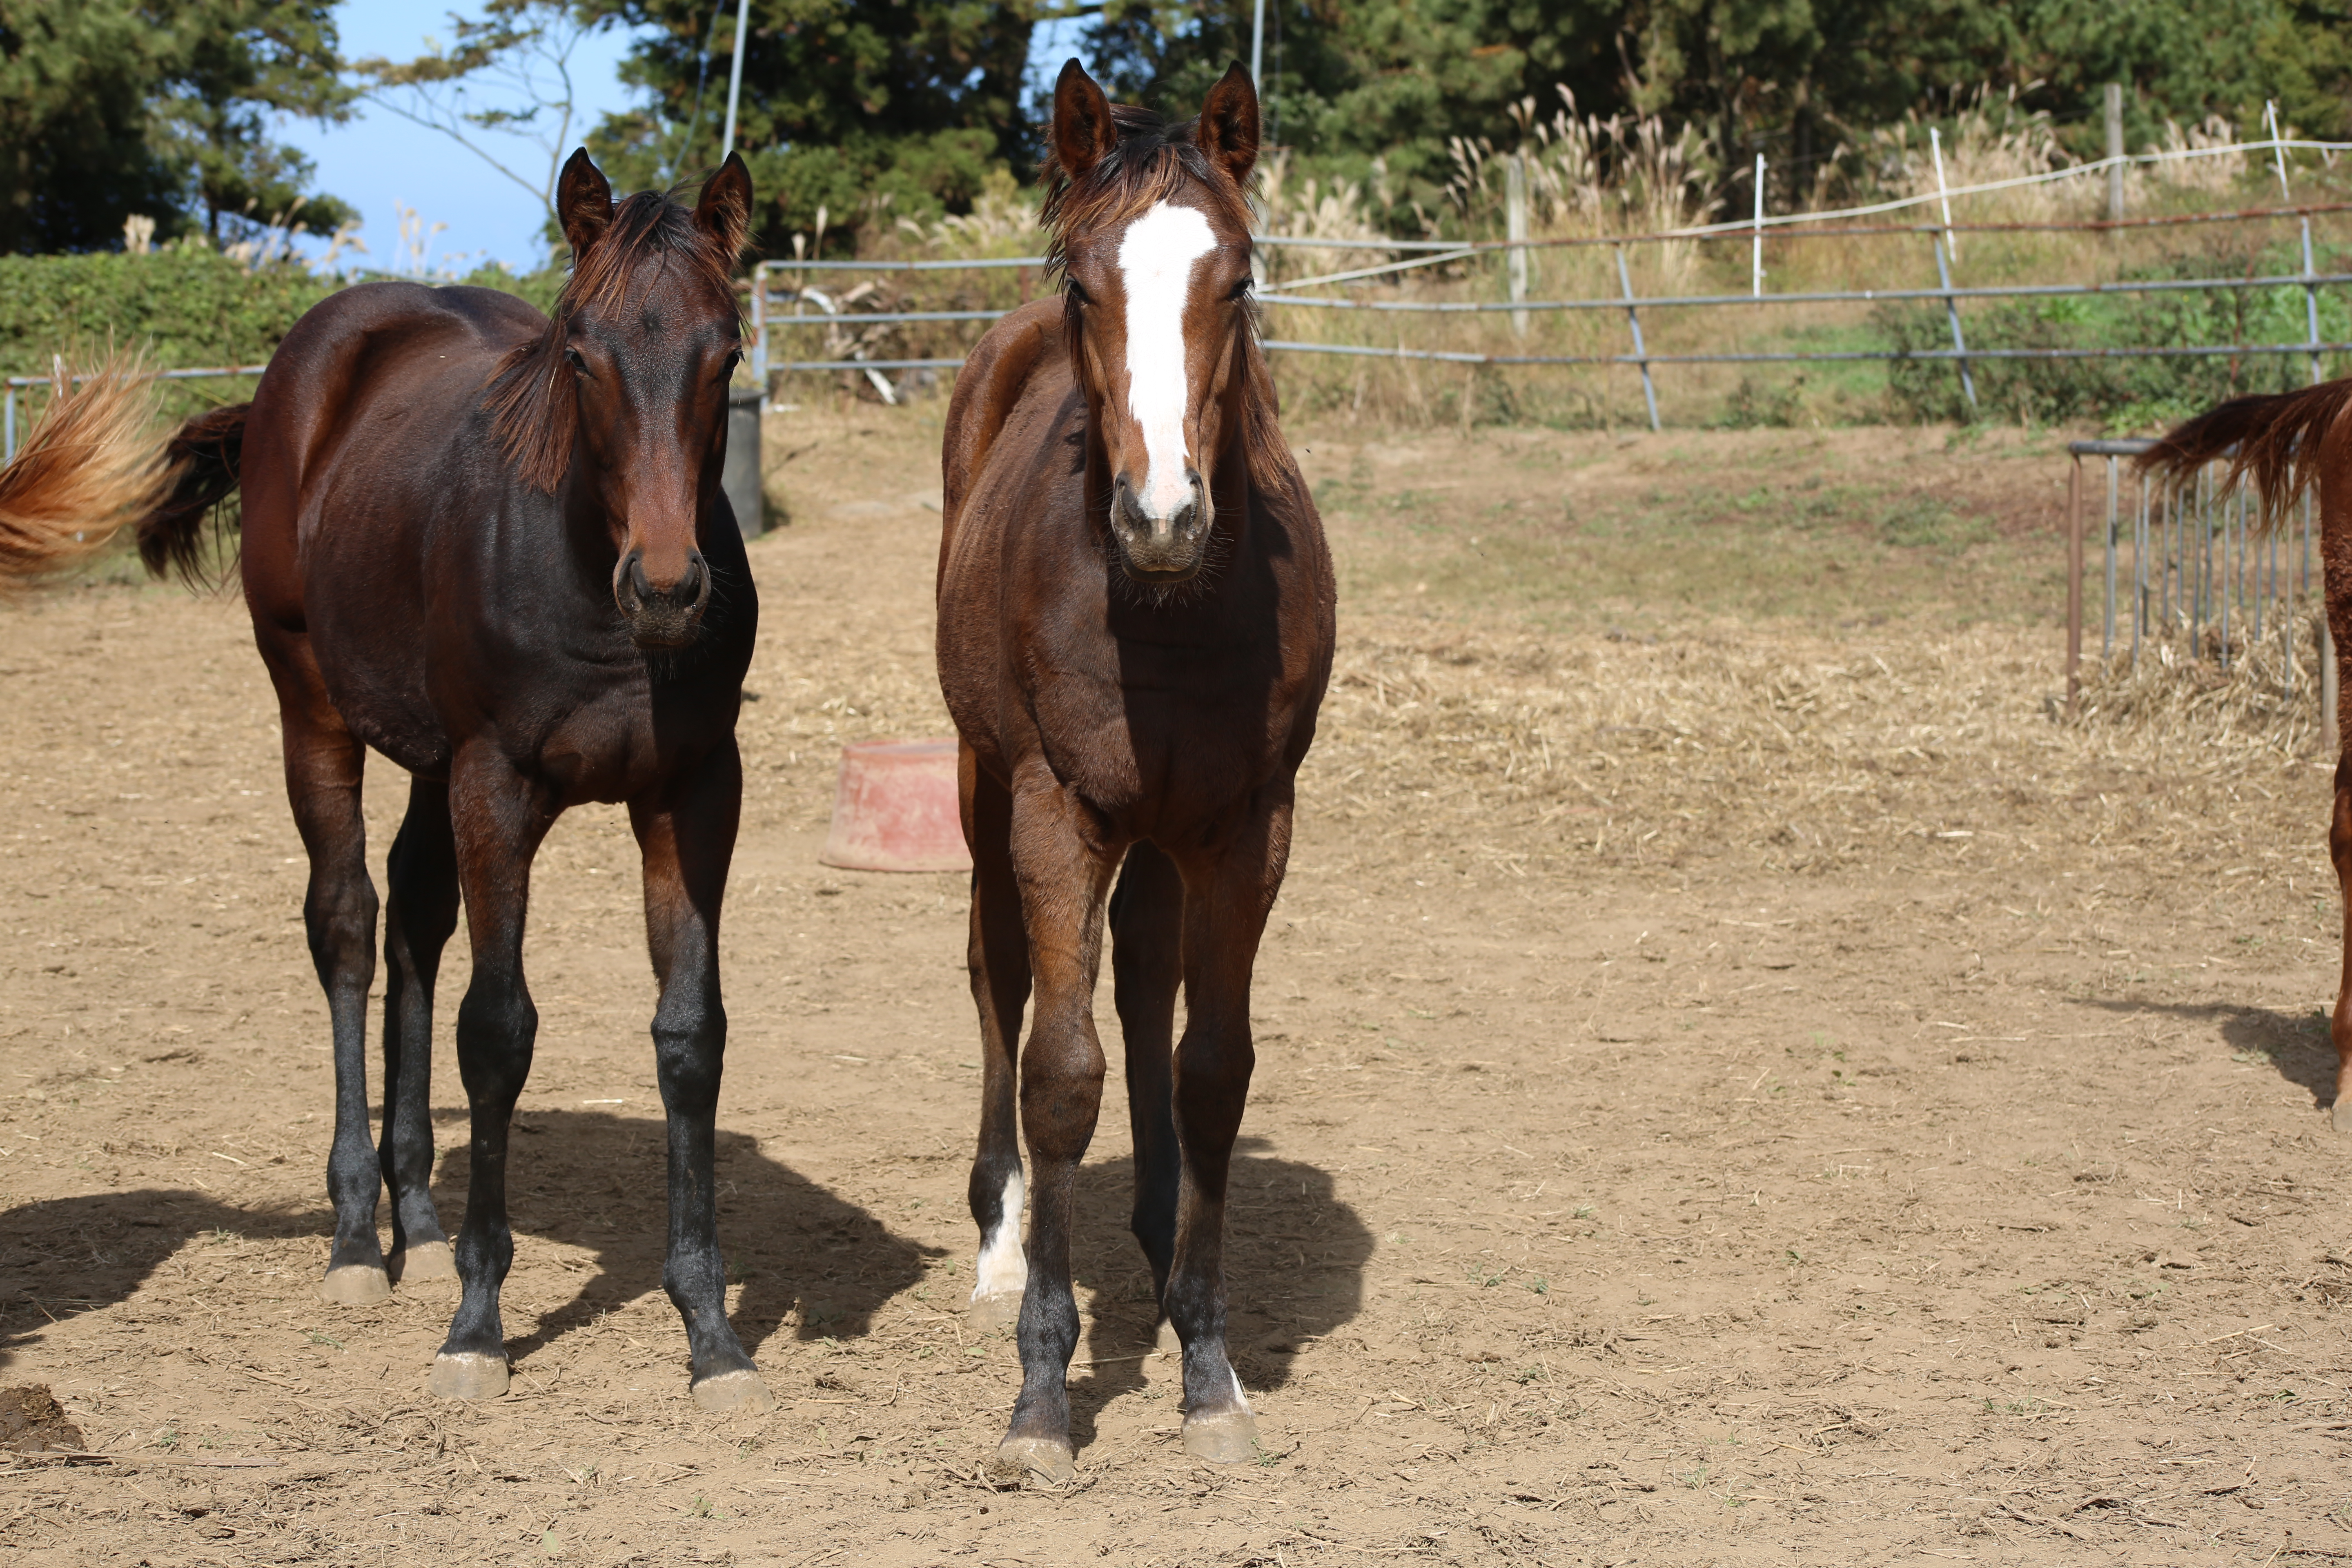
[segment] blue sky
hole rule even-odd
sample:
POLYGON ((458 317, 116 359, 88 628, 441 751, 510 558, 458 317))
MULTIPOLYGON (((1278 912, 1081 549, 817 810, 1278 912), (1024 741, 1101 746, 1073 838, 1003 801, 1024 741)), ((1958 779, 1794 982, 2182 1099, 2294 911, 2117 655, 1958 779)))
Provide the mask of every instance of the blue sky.
MULTIPOLYGON (((488 259, 527 269, 543 258, 542 211, 534 196, 450 139, 372 105, 362 105, 359 115, 345 125, 323 128, 307 121, 289 120, 280 128, 282 139, 310 155, 317 164, 316 188, 333 194, 356 208, 364 223, 360 236, 369 253, 350 259, 373 268, 404 268, 398 212, 405 205, 426 222, 448 226, 430 239, 429 267, 465 269, 488 259)), ((388 0, 346 0, 336 11, 342 48, 347 57, 415 58, 428 34, 447 35, 447 5, 388 0)), ((572 62, 581 116, 573 142, 603 114, 629 107, 633 94, 618 80, 618 67, 629 46, 629 34, 615 27, 583 39, 572 62)), ((1041 23, 1032 52, 1031 73, 1049 80, 1076 36, 1075 21, 1041 23)), ((544 171, 547 156, 524 139, 498 138, 519 169, 544 171)), ((719 73, 712 82, 711 118, 723 115, 725 79, 719 73)))

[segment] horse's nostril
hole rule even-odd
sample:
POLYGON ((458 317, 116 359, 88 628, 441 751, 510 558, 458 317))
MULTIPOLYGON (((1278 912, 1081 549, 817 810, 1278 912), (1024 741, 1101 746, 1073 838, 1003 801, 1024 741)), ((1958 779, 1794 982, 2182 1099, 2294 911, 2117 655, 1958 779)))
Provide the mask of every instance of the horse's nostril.
POLYGON ((697 552, 690 554, 671 595, 675 601, 683 604, 691 604, 699 598, 702 591, 706 568, 703 559, 697 552))
POLYGON ((641 556, 632 556, 627 568, 627 580, 633 597, 642 603, 651 598, 653 592, 651 583, 645 571, 641 556))

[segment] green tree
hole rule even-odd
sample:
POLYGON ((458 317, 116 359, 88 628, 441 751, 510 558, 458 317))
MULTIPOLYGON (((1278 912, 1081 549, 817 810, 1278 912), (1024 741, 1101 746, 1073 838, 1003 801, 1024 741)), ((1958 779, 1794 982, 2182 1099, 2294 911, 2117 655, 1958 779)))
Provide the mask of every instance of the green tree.
MULTIPOLYGON (((291 210, 310 182, 310 161, 268 135, 271 115, 288 113, 330 121, 345 116, 350 94, 338 79, 331 5, 325 0, 0 0, 0 253, 91 250, 120 244, 124 219, 138 214, 155 218, 160 237, 196 225, 219 238, 236 238, 291 210)), ((302 213, 312 227, 332 227, 347 211, 331 197, 311 194, 302 213)))
MULTIPOLYGON (((2098 100, 2107 81, 2130 84, 2126 135, 2135 148, 2155 139, 2166 117, 2189 123, 2219 111, 2252 130, 2269 98, 2305 132, 2338 135, 2352 128, 2352 0, 1268 0, 1268 140, 1290 147, 1306 165, 1359 176, 1379 155, 1397 185, 1400 219, 1416 201, 1430 208, 1450 167, 1449 139, 1482 137, 1508 147, 1517 133, 1513 107, 1530 98, 1546 115, 1567 87, 1585 112, 1655 114, 1701 127, 1727 184, 1740 179, 1757 151, 1769 156, 1779 202, 1808 196, 1842 146, 1850 174, 1869 130, 1915 113, 1933 121, 1979 88, 2015 92, 2021 110, 2048 112, 2078 154, 2104 153, 2098 100)), ((1178 114, 1191 113, 1216 73, 1248 51, 1251 0, 1108 0, 1079 50, 1115 94, 1178 114)))
MULTIPOLYGON (((1011 164, 1025 174, 1034 156, 1020 99, 1034 16, 1028 0, 987 5, 981 0, 751 0, 736 144, 750 165, 761 205, 753 224, 757 246, 774 250, 793 228, 809 229, 821 205, 836 228, 850 231, 877 219, 965 210, 994 170, 1011 164)), ((624 186, 667 186, 718 163, 735 17, 735 0, 589 0, 596 15, 614 16, 641 34, 623 77, 649 94, 648 108, 606 118, 588 142, 602 165, 624 186)))
POLYGON ((124 220, 136 212, 168 217, 176 214, 177 183, 148 142, 147 96, 158 74, 155 41, 134 5, 98 0, 0 0, 0 254, 100 248, 120 237, 124 220))
POLYGON ((310 228, 331 230, 352 215, 337 198, 308 192, 315 170, 308 156, 270 138, 271 117, 286 113, 326 123, 348 120, 354 91, 341 80, 331 0, 182 0, 147 8, 165 30, 167 69, 152 101, 156 148, 193 188, 191 205, 201 207, 205 232, 215 242, 241 237, 266 225, 284 225, 299 209, 310 228))

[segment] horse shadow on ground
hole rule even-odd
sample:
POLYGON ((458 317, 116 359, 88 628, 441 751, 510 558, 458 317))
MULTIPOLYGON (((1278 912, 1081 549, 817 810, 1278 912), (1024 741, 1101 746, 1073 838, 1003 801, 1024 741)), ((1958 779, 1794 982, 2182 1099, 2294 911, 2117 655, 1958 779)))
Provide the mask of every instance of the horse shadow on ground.
POLYGON ((2154 1015, 2193 1024, 2218 1025, 2221 1037, 2236 1058, 2266 1060, 2283 1079, 2310 1091, 2315 1108, 2326 1109, 2336 1101, 2338 1061, 2329 1031, 2326 1009, 2286 1010, 2221 1003, 2173 1004, 2116 999, 2094 1003, 2101 1009, 2119 1015, 2154 1015))
MULTIPOLYGON (((1286 1386, 1294 1355, 1303 1345, 1351 1321, 1363 1308, 1363 1279, 1376 1240, 1357 1211, 1337 1197, 1332 1175, 1312 1165, 1267 1154, 1268 1141, 1245 1135, 1237 1141, 1229 1180, 1224 1261, 1228 1298, 1228 1348, 1237 1373, 1252 1394, 1286 1386)), ((1070 1384, 1073 1446, 1082 1449, 1093 1442, 1097 1414, 1113 1401, 1147 1384, 1144 1356, 1154 1345, 1159 1319, 1150 1267, 1129 1228, 1133 1190, 1133 1165, 1118 1158, 1088 1163, 1079 1174, 1072 1260, 1075 1282, 1094 1291, 1090 1321, 1077 1357, 1095 1364, 1074 1369, 1070 1384)), ((1154 1381, 1172 1389, 1179 1375, 1171 1354, 1154 1381)))
MULTIPOLYGON (((754 1138, 721 1128, 717 1142, 719 1243, 741 1291, 730 1321, 751 1353, 789 1321, 801 1340, 862 1337, 882 1303, 921 1280, 932 1249, 894 1234, 875 1215, 761 1152, 754 1138)), ((532 1110, 518 1114, 509 1165, 509 1211, 516 1235, 579 1247, 593 1255, 572 1298, 542 1314, 530 1332, 509 1338, 509 1355, 518 1364, 569 1332, 660 1287, 667 1224, 666 1131, 662 1121, 560 1110, 532 1110)), ((223 1231, 251 1240, 322 1239, 332 1233, 332 1214, 324 1203, 289 1207, 239 1206, 202 1192, 151 1188, 37 1202, 0 1211, 0 1370, 12 1363, 16 1347, 61 1316, 110 1307, 125 1300, 194 1237, 223 1231)), ((460 1112, 455 1145, 440 1149, 434 1190, 444 1222, 454 1231, 464 1209, 467 1157, 460 1112)), ((389 1220, 388 1197, 379 1201, 379 1220, 389 1220)))

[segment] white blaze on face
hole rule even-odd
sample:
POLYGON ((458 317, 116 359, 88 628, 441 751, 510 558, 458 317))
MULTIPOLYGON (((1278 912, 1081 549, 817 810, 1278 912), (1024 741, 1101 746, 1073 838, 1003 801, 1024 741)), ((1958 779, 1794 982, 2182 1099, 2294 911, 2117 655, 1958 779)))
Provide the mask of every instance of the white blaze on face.
POLYGON ((974 1301, 998 1295, 1021 1296, 1025 1289, 1026 1271, 1022 1236, 1024 1181, 1017 1166, 1008 1176, 1001 1194, 999 1217, 984 1236, 975 1268, 976 1284, 971 1295, 974 1301))
POLYGON ((1204 215, 1199 209, 1171 205, 1163 200, 1128 227, 1118 252, 1125 297, 1129 409, 1142 434, 1147 467, 1135 495, 1146 517, 1169 518, 1192 497, 1185 457, 1184 420, 1190 405, 1183 320, 1195 263, 1215 248, 1216 241, 1204 215))

